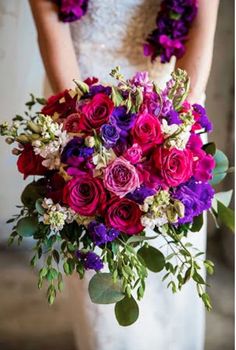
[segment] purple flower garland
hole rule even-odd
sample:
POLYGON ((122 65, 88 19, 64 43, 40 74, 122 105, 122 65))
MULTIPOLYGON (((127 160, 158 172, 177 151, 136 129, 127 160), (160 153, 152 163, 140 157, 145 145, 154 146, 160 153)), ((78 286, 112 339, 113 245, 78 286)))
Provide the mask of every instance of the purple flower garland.
POLYGON ((186 42, 188 33, 192 23, 197 14, 197 0, 163 0, 161 4, 161 9, 157 15, 156 24, 156 29, 150 33, 147 39, 147 43, 144 44, 144 56, 151 56, 152 62, 157 56, 161 56, 161 62, 165 63, 170 61, 171 56, 175 56, 179 58, 183 56, 185 52, 185 48, 184 43, 186 42))
MULTIPOLYGON (((157 56, 161 56, 161 62, 165 63, 170 61, 171 56, 175 56, 179 58, 183 56, 185 52, 185 44, 189 30, 193 21, 197 14, 197 0, 163 0, 161 4, 161 8, 157 15, 156 24, 156 29, 149 34, 144 45, 144 56, 151 56, 151 61, 155 60, 157 56)), ((59 6, 59 19, 64 22, 72 22, 81 19, 86 14, 89 0, 52 0, 59 6)))

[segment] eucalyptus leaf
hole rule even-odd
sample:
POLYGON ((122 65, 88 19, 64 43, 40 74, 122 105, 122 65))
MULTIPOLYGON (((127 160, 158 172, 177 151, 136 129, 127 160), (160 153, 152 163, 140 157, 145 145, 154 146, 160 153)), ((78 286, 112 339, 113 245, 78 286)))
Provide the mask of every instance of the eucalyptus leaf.
POLYGON ((24 237, 28 237, 32 236, 37 232, 38 228, 38 222, 36 218, 34 217, 24 217, 17 222, 16 231, 20 236, 24 237))
POLYGON ((132 236, 128 239, 126 243, 128 244, 132 243, 141 242, 146 240, 150 240, 154 239, 158 237, 158 235, 152 236, 134 236, 136 235, 132 236))
POLYGON ((123 299, 125 295, 122 291, 122 284, 121 280, 117 279, 115 283, 113 279, 111 273, 96 273, 92 278, 89 283, 88 291, 92 302, 98 304, 110 304, 115 303, 123 299))
POLYGON ((227 156, 221 151, 217 149, 214 156, 215 161, 216 165, 214 170, 213 171, 213 179, 209 182, 213 185, 215 185, 219 183, 224 179, 227 174, 227 171, 229 167, 229 162, 227 156))
POLYGON ((203 149, 206 153, 214 156, 214 155, 216 152, 216 146, 214 142, 211 142, 206 144, 202 147, 203 149))
POLYGON ((41 215, 43 215, 45 212, 45 210, 42 206, 43 200, 42 198, 38 198, 35 203, 35 208, 37 212, 41 215))
POLYGON ((116 303, 115 308, 115 312, 116 318, 118 322, 121 326, 128 326, 132 324, 138 319, 139 313, 139 308, 137 303, 133 297, 131 296, 129 297, 127 296, 120 301, 116 303))
POLYGON ((139 249, 138 254, 142 259, 145 264, 146 267, 151 271, 155 272, 159 272, 164 268, 165 264, 165 258, 161 251, 151 246, 145 247, 147 246, 143 246, 143 247, 139 249))
POLYGON ((218 201, 217 203, 217 207, 218 217, 223 224, 227 227, 234 232, 235 222, 234 213, 232 209, 228 208, 222 203, 218 201))
POLYGON ((217 212, 217 201, 221 202, 222 203, 227 207, 228 207, 230 203, 232 198, 233 190, 229 190, 229 191, 220 192, 216 193, 215 194, 213 198, 212 205, 213 209, 217 212))
POLYGON ((21 198, 22 203, 28 208, 31 209, 35 209, 35 204, 38 199, 42 197, 43 193, 44 190, 45 192, 45 186, 38 181, 37 182, 33 181, 33 182, 27 185, 22 193, 21 198))
POLYGON ((199 214, 201 215, 194 217, 192 226, 191 226, 190 230, 193 232, 199 232, 201 229, 203 225, 203 214, 199 214))

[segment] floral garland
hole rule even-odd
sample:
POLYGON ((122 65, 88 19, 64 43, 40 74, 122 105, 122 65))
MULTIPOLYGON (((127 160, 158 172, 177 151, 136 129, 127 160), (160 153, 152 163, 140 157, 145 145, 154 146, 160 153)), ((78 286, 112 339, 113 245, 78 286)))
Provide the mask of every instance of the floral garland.
MULTIPOLYGON (((148 36, 144 45, 144 56, 151 56, 151 61, 155 60, 157 56, 161 56, 161 62, 165 63, 170 61, 171 56, 175 56, 179 58, 183 56, 185 52, 185 44, 190 27, 197 13, 197 0, 163 0, 161 4, 161 8, 157 15, 156 28, 148 36)), ((59 7, 59 19, 64 22, 72 22, 81 19, 86 14, 89 0, 53 0, 59 7)))

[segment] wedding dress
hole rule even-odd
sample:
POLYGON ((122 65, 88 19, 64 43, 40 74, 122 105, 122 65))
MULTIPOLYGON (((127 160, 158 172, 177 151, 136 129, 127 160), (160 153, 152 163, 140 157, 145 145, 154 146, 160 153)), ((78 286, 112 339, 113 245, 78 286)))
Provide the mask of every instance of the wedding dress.
MULTIPOLYGON (((76 275, 68 279, 68 295, 70 302, 70 316, 73 321, 73 326, 78 350, 198 350, 202 350, 204 346, 204 309, 198 296, 194 284, 190 282, 178 294, 173 294, 161 280, 162 274, 149 273, 144 299, 139 303, 140 309, 140 315, 138 321, 130 327, 120 327, 115 319, 114 312, 114 305, 96 305, 91 303, 87 291, 88 282, 92 275, 89 271, 86 279, 81 282, 76 275)), ((169 64, 162 65, 157 61, 151 65, 149 58, 144 57, 142 51, 142 44, 146 36, 155 26, 155 20, 158 10, 159 2, 155 0, 90 0, 87 14, 81 20, 71 24, 71 33, 78 62, 81 76, 83 79, 89 76, 94 76, 105 82, 115 81, 108 75, 112 68, 119 65, 123 74, 128 78, 138 71, 148 71, 151 78, 163 86, 174 66, 174 60, 169 64)), ((191 242, 201 250, 205 250, 206 227, 200 233, 190 233, 191 242)), ((151 244, 160 247, 163 242, 157 241, 151 244)))

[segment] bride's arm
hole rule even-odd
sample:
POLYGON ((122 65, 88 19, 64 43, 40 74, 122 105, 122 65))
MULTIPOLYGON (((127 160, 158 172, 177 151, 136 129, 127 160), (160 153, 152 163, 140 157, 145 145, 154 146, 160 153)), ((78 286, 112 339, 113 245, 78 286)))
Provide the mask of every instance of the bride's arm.
POLYGON ((50 1, 40 0, 29 0, 38 33, 38 40, 41 53, 46 71, 52 88, 55 93, 63 90, 68 87, 72 86, 72 79, 79 77, 79 72, 73 45, 71 38, 69 24, 58 21, 58 11, 56 5, 50 1))
POLYGON ((212 60, 214 39, 216 24, 219 0, 198 0, 199 6, 198 13, 190 32, 185 55, 181 59, 177 61, 177 67, 184 69, 188 72, 191 80, 191 89, 189 97, 191 103, 200 101, 205 91, 210 72, 212 60))

